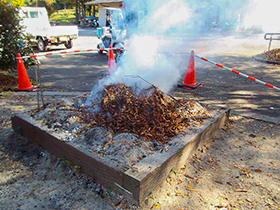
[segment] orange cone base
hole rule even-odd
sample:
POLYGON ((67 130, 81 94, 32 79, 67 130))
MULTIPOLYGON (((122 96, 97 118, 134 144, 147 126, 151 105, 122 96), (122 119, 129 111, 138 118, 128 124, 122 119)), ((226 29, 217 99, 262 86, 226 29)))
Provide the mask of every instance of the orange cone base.
POLYGON ((16 88, 15 91, 20 92, 20 91, 24 91, 29 92, 38 90, 37 89, 36 85, 35 88, 32 84, 30 87, 26 88, 22 89, 24 88, 18 89, 20 88, 16 88))
POLYGON ((188 89, 195 89, 199 87, 202 87, 202 84, 201 83, 197 83, 194 85, 185 85, 182 83, 176 85, 179 86, 177 87, 188 89))

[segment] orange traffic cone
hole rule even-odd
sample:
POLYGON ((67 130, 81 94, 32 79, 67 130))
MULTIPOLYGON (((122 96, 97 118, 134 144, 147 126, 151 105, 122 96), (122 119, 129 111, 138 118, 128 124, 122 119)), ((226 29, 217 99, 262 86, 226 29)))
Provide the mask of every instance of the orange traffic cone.
POLYGON ((31 84, 28 76, 20 54, 18 52, 17 54, 17 60, 18 76, 18 89, 15 90, 20 91, 30 91, 34 89, 34 86, 32 85, 31 84))
POLYGON ((113 52, 111 44, 109 47, 109 51, 108 66, 108 70, 106 74, 106 75, 110 75, 110 74, 115 72, 117 68, 116 65, 114 57, 114 53, 113 52))
POLYGON ((179 84, 177 84, 177 86, 182 88, 189 89, 193 89, 203 86, 199 83, 196 83, 195 78, 195 74, 194 57, 194 52, 192 49, 188 65, 186 72, 185 78, 183 82, 179 84))

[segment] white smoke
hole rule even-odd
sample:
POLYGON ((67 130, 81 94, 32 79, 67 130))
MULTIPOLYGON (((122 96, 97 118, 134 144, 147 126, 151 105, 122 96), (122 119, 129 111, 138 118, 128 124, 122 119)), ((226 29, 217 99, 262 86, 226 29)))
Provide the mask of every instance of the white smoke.
POLYGON ((262 30, 262 32, 267 33, 275 33, 280 31, 280 28, 278 23, 279 21, 280 1, 278 0, 252 0, 248 6, 247 9, 245 16, 244 14, 243 27, 246 29, 254 28, 258 28, 262 30))
POLYGON ((177 39, 180 41, 175 41, 171 47, 168 44, 170 37, 166 37, 168 33, 177 33, 177 31, 183 30, 184 23, 186 23, 190 16, 190 10, 187 4, 182 0, 157 0, 153 1, 148 1, 143 5, 143 1, 125 1, 125 3, 135 14, 139 14, 137 23, 137 27, 127 29, 133 32, 130 37, 129 42, 129 46, 124 56, 122 57, 121 62, 116 73, 111 78, 110 82, 114 83, 122 81, 128 84, 138 82, 138 86, 144 87, 150 84, 141 81, 137 81, 127 77, 124 81, 125 75, 139 75, 163 91, 168 92, 176 83, 180 77, 180 69, 177 65, 178 61, 176 56, 172 56, 168 53, 174 53, 174 48, 180 47, 181 43, 181 39, 177 39), (141 16, 144 12, 146 14, 141 16))
POLYGON ((231 29, 231 33, 240 32, 257 29, 256 32, 278 32, 277 15, 280 8, 277 0, 234 0, 152 0, 124 0, 123 2, 126 19, 130 14, 130 24, 126 26, 127 31, 129 35, 129 44, 125 53, 118 65, 118 69, 110 78, 107 82, 112 83, 122 82, 131 85, 137 82, 139 86, 145 87, 147 83, 126 76, 129 75, 139 75, 165 92, 167 92, 176 85, 178 81, 186 69, 186 62, 181 62, 181 59, 188 60, 188 55, 184 58, 181 56, 176 56, 176 49, 180 49, 187 36, 191 35, 197 37, 201 36, 201 31, 204 36, 210 31, 221 32, 231 29))

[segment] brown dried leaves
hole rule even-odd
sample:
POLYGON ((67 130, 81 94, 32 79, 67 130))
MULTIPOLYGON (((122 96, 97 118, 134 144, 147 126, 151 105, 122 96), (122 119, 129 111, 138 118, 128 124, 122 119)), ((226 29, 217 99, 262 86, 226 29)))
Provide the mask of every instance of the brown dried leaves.
POLYGON ((166 143, 172 137, 185 130, 188 125, 190 125, 190 119, 202 122, 204 118, 208 118, 206 113, 202 113, 198 116, 193 115, 185 108, 188 107, 191 111, 193 108, 193 102, 188 102, 180 100, 180 104, 184 104, 184 107, 179 106, 177 101, 166 97, 159 89, 151 88, 143 90, 138 94, 136 94, 131 86, 129 87, 124 84, 112 84, 104 86, 103 90, 99 93, 102 97, 100 102, 95 101, 91 103, 94 106, 98 105, 101 109, 98 113, 94 115, 89 111, 91 109, 84 107, 82 107, 78 110, 83 113, 79 115, 85 123, 90 124, 90 127, 100 126, 112 129, 116 133, 135 133, 143 137, 147 141, 156 141, 162 143, 166 143))

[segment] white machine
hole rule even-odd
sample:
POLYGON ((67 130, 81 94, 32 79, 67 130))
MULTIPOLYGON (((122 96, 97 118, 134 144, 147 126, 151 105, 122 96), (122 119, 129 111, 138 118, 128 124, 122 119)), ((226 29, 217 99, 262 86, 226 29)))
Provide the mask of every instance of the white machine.
MULTIPOLYGON (((111 44, 112 48, 116 48, 125 49, 124 45, 126 38, 127 40, 127 36, 123 15, 121 9, 113 8, 107 8, 108 11, 110 16, 110 20, 111 24, 110 27, 106 27, 98 28, 97 31, 97 35, 101 40, 101 44, 100 42, 97 46, 98 49, 104 49, 106 52, 111 44)), ((116 57, 118 57, 121 53, 122 55, 122 51, 117 51, 115 50, 116 57)), ((103 50, 101 50, 97 51, 101 54, 103 53, 103 50)))

